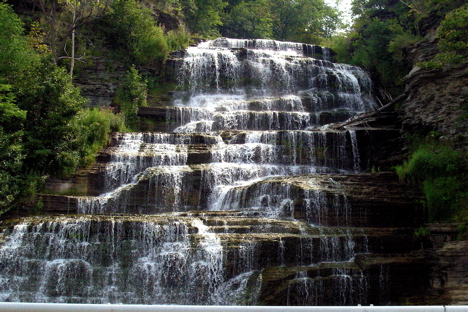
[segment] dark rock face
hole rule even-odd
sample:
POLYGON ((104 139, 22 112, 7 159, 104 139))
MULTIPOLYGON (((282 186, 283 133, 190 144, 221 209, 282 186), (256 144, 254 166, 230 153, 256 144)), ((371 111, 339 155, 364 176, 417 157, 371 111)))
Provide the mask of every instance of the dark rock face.
POLYGON ((468 130, 468 119, 462 115, 466 113, 466 100, 468 97, 468 66, 464 65, 446 71, 432 70, 415 70, 407 77, 407 88, 409 92, 408 100, 403 104, 403 130, 410 133, 420 133, 425 135, 432 131, 440 132, 446 140, 450 140, 458 143, 460 148, 467 149, 466 142, 468 130))
MULTIPOLYGON (((456 149, 468 150, 467 138, 468 128, 468 121, 466 117, 468 93, 468 64, 461 64, 451 68, 440 70, 421 69, 416 63, 430 60, 439 52, 438 48, 437 29, 440 21, 432 17, 427 20, 426 39, 414 45, 407 54, 414 67, 406 77, 406 90, 409 98, 403 103, 401 121, 403 134, 417 134, 423 136, 429 135, 433 131, 440 135, 441 140, 451 142, 456 149)), ((425 295, 420 302, 424 304, 441 304, 464 305, 468 304, 468 293, 467 280, 468 272, 467 241, 456 241, 457 233, 456 225, 446 224, 431 224, 426 227, 430 230, 430 235, 421 239, 422 255, 426 264, 432 268, 429 272, 431 279, 430 289, 425 295)))
POLYGON ((468 86, 468 64, 461 64, 452 68, 436 70, 422 69, 416 64, 430 60, 439 52, 437 34, 434 25, 426 34, 426 40, 417 43, 407 51, 408 59, 413 65, 411 72, 405 77, 408 96, 402 107, 402 127, 403 131, 411 134, 415 133, 425 135, 432 131, 437 131, 442 135, 442 139, 454 142, 457 148, 467 150, 468 119, 464 116, 467 110, 468 86))
POLYGON ((178 29, 180 25, 180 21, 175 17, 171 15, 156 9, 153 9, 154 15, 155 13, 155 18, 160 26, 166 31, 170 31, 178 29))
POLYGON ((426 262, 431 265, 431 288, 432 290, 430 299, 435 304, 468 305, 468 259, 467 255, 468 245, 468 240, 457 240, 459 233, 457 228, 460 224, 452 223, 447 224, 428 224, 427 227, 430 231, 431 235, 425 238, 424 245, 432 248, 425 248, 422 252, 426 258, 426 262))
POLYGON ((121 63, 107 59, 104 57, 91 57, 90 59, 77 74, 77 78, 73 80, 74 84, 81 89, 81 94, 89 100, 89 106, 105 106, 110 105, 117 89, 121 84, 122 79, 126 74, 127 68, 121 63))

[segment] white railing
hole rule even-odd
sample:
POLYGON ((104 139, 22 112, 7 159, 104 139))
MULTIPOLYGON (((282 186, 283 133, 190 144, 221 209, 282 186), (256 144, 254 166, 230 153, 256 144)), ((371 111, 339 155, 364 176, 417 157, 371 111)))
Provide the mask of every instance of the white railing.
POLYGON ((278 306, 192 306, 170 305, 126 305, 104 304, 66 304, 44 303, 4 303, 0 302, 0 311, 5 312, 106 312, 179 312, 241 312, 264 312, 268 311, 295 312, 390 312, 468 312, 468 306, 346 306, 342 307, 330 306, 316 306, 300 307, 278 306))

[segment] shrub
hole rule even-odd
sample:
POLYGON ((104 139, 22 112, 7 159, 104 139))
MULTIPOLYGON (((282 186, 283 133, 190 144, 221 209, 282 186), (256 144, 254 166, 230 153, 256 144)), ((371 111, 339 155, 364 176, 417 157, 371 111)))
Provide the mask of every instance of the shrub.
MULTIPOLYGON (((85 109, 79 112, 73 121, 74 128, 75 128, 78 135, 77 139, 75 143, 79 151, 80 161, 77 165, 84 166, 88 166, 93 163, 95 154, 105 146, 108 142, 109 134, 113 132, 125 131, 124 120, 122 115, 116 114, 113 112, 113 108, 109 107, 107 108, 99 108, 85 109)), ((63 155, 65 161, 67 155, 63 155)))
POLYGON ((440 52, 431 60, 418 64, 421 68, 430 68, 435 69, 448 68, 455 65, 465 63, 468 61, 468 56, 466 52, 468 49, 468 3, 447 14, 441 24, 439 30, 439 35, 440 39, 439 44, 440 52))
POLYGON ((169 52, 168 46, 163 31, 161 27, 156 26, 150 10, 143 7, 136 0, 118 0, 113 2, 111 7, 112 11, 104 19, 104 29, 108 42, 116 50, 120 52, 125 59, 138 64, 152 65, 165 59, 169 52))
POLYGON ((128 72, 125 78, 121 87, 117 91, 116 97, 114 99, 124 117, 126 125, 130 127, 134 126, 138 119, 138 107, 147 105, 146 98, 147 100, 147 81, 143 79, 133 65, 128 72))
POLYGON ((189 46, 191 38, 189 33, 182 27, 179 27, 178 29, 170 31, 166 34, 166 38, 167 44, 169 51, 174 51, 187 48, 189 46))
POLYGON ((452 150, 448 145, 433 141, 426 142, 420 145, 407 161, 396 168, 397 173, 402 180, 406 180, 422 187, 428 207, 428 221, 433 221, 446 220, 463 217, 463 212, 467 207, 468 194, 465 181, 466 171, 463 152, 452 150))

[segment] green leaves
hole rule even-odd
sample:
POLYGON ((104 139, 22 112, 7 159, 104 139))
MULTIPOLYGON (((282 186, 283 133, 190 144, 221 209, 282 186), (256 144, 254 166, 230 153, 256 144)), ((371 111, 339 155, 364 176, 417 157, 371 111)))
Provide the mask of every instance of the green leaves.
POLYGON ((105 31, 108 41, 113 47, 132 62, 139 64, 151 65, 164 60, 169 52, 167 43, 164 37, 164 33, 161 27, 156 26, 150 10, 143 8, 139 3, 134 0, 115 0, 111 7, 112 11, 104 17, 105 31))
POLYGON ((207 38, 215 37, 219 35, 218 26, 222 26, 222 22, 221 18, 223 10, 229 3, 225 0, 191 0, 184 4, 184 14, 189 28, 192 32, 207 38))
POLYGON ((468 3, 463 6, 447 14, 441 23, 439 35, 440 37, 440 41, 439 45, 441 50, 446 53, 451 53, 462 57, 455 63, 467 62, 468 58, 468 3))
POLYGON ((423 68, 438 69, 445 69, 468 62, 468 3, 459 8, 448 13, 442 21, 439 30, 439 37, 440 39, 439 44, 440 52, 432 59, 425 62, 418 63, 418 66, 423 68))
POLYGON ((122 85, 117 91, 116 97, 114 100, 119 107, 121 112, 124 116, 127 126, 131 126, 138 121, 138 107, 147 105, 146 98, 147 100, 147 81, 143 79, 133 65, 128 72, 122 85))
POLYGON ((29 47, 27 38, 23 36, 23 24, 11 7, 0 1, 0 82, 7 82, 17 76, 19 72, 28 70, 28 68, 35 59, 34 51, 32 51, 29 47))
POLYGON ((20 176, 24 157, 22 141, 23 134, 22 125, 26 117, 26 112, 20 109, 16 104, 14 100, 14 95, 11 91, 12 85, 0 85, 0 214, 8 209, 10 205, 19 193, 21 181, 20 176))
POLYGON ((57 67, 47 60, 43 60, 19 80, 15 86, 19 108, 27 112, 27 117, 24 124, 25 137, 24 142, 26 156, 24 161, 25 165, 30 171, 47 172, 58 175, 63 175, 68 169, 61 166, 58 158, 61 153, 70 149, 70 138, 74 137, 73 128, 69 125, 72 119, 83 106, 85 102, 84 98, 79 94, 79 90, 72 85, 70 77, 64 68, 57 67))
POLYGON ((409 180, 414 184, 422 186, 429 210, 428 221, 433 221, 446 220, 457 217, 459 213, 468 208, 467 204, 468 194, 466 190, 466 170, 463 152, 453 150, 448 146, 433 140, 426 140, 426 142, 421 143, 418 148, 403 165, 396 167, 397 173, 402 180, 409 180))
POLYGON ((243 1, 231 8, 230 13, 225 15, 222 30, 224 36, 236 38, 254 39, 259 38, 268 39, 273 38, 273 18, 271 12, 269 0, 257 0, 255 1, 243 1))
POLYGON ((325 4, 323 0, 242 0, 240 1, 229 1, 230 5, 226 8, 223 20, 223 26, 219 28, 223 36, 238 38, 262 38, 311 43, 318 43, 324 38, 329 37, 340 25, 338 13, 335 9, 325 4))

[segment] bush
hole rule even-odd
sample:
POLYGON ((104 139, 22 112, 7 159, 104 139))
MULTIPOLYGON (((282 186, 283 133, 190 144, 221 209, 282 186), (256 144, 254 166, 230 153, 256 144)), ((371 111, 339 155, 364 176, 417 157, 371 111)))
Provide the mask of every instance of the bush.
POLYGON ((184 49, 188 47, 190 43, 191 38, 189 33, 182 27, 180 27, 176 30, 170 31, 166 34, 166 38, 167 44, 169 51, 174 51, 184 49))
POLYGON ((337 35, 330 38, 324 39, 321 43, 322 45, 330 48, 336 53, 335 58, 336 61, 342 63, 350 63, 351 61, 351 56, 349 52, 349 51, 351 47, 351 39, 344 35, 337 35))
POLYGON ((66 176, 72 169, 62 165, 75 163, 68 161, 64 161, 57 158, 63 152, 68 153, 76 148, 71 144, 75 139, 76 134, 70 123, 74 117, 82 108, 86 101, 80 94, 78 89, 72 85, 69 73, 53 64, 48 60, 44 59, 28 72, 23 72, 21 77, 13 87, 17 97, 18 108, 27 111, 27 117, 24 122, 24 138, 25 156, 24 163, 28 171, 52 174, 58 176, 66 176))
POLYGON ((449 176, 458 174, 459 172, 463 170, 463 160, 459 152, 453 150, 446 146, 441 146, 437 147, 433 144, 429 144, 425 146, 422 146, 412 154, 411 158, 401 166, 398 167, 398 175, 403 179, 410 178, 413 183, 419 183, 429 178, 433 178, 449 176))
POLYGON ((113 2, 111 7, 112 11, 104 17, 104 29, 108 42, 113 48, 121 53, 123 57, 131 62, 139 64, 152 65, 165 59, 169 53, 169 49, 163 31, 161 27, 156 26, 150 10, 142 7, 136 0, 118 0, 113 2))
POLYGON ((459 176, 449 176, 447 177, 441 177, 432 179, 428 179, 423 182, 423 189, 429 209, 428 214, 428 218, 430 221, 449 220, 456 216, 463 210, 463 205, 466 205, 466 200, 468 200, 468 192, 464 192, 463 186, 463 182, 459 176))
MULTIPOLYGON (((78 165, 85 167, 94 163, 94 157, 96 153, 108 144, 109 136, 110 133, 115 132, 125 131, 124 120, 122 114, 115 114, 113 111, 114 109, 110 107, 106 108, 101 108, 85 109, 79 112, 73 121, 73 125, 76 130, 78 137, 75 143, 79 151, 80 161, 78 165)), ((63 155, 65 160, 67 155, 63 155)))
POLYGON ((403 165, 397 167, 396 170, 401 180, 409 181, 413 184, 421 186, 423 190, 428 208, 428 221, 432 222, 460 218, 464 218, 463 213, 467 208, 468 200, 468 193, 466 189, 467 184, 465 180, 466 174, 466 170, 464 158, 464 153, 452 149, 447 145, 434 141, 422 143, 403 165))
POLYGON ((468 3, 459 8, 447 14, 441 24, 439 30, 439 35, 440 39, 439 44, 440 52, 432 60, 418 64, 421 68, 430 68, 434 69, 449 68, 456 65, 468 62, 468 55, 466 51, 468 50, 468 3))
POLYGON ((114 102, 116 103, 124 117, 125 123, 128 127, 133 127, 138 121, 138 107, 147 105, 146 98, 147 100, 147 81, 143 79, 133 65, 128 72, 125 78, 121 87, 117 91, 116 97, 114 98, 114 102))
POLYGON ((399 47, 407 41, 409 36, 402 26, 399 24, 397 19, 392 19, 382 20, 375 17, 363 24, 360 32, 352 32, 351 35, 352 64, 362 66, 372 72, 378 74, 373 77, 378 79, 373 82, 380 83, 386 88, 396 94, 398 94, 403 83, 402 78, 409 70, 409 65, 405 62, 399 56, 401 52, 396 53, 399 47))

